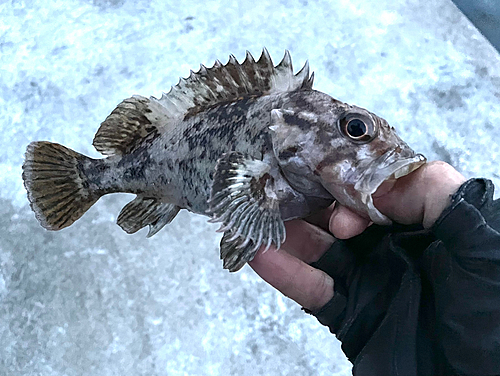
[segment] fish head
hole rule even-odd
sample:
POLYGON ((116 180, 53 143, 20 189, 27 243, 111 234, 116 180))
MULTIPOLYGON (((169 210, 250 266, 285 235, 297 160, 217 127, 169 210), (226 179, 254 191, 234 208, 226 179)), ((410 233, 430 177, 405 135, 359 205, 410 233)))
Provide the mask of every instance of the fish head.
POLYGON ((283 173, 292 187, 306 195, 323 196, 326 190, 337 201, 377 224, 391 224, 391 220, 383 214, 374 206, 372 196, 383 182, 394 180, 406 175, 423 165, 427 161, 423 155, 415 153, 396 133, 386 120, 362 108, 343 103, 328 96, 317 98, 306 110, 288 109, 274 109, 271 113, 271 124, 270 128, 274 154, 283 173))

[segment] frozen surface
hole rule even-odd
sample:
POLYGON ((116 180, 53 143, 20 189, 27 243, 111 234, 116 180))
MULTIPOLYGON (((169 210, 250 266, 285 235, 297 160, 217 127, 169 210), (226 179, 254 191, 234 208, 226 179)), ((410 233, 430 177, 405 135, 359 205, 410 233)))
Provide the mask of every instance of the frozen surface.
POLYGON ((217 251, 219 237, 203 217, 181 212, 171 225, 149 240, 144 231, 129 237, 114 222, 120 209, 131 197, 120 195, 104 197, 76 225, 57 233, 43 231, 30 211, 21 180, 21 166, 26 145, 33 140, 48 140, 61 143, 94 157, 99 157, 90 144, 97 128, 118 102, 134 93, 157 96, 202 63, 210 66, 217 57, 225 62, 230 52, 243 59, 246 48, 257 56, 265 45, 277 62, 288 48, 298 68, 307 58, 316 72, 316 88, 345 101, 373 110, 394 125, 409 144, 432 159, 444 159, 468 176, 485 176, 500 184, 498 172, 500 108, 500 61, 496 52, 449 0, 423 2, 419 0, 253 1, 198 2, 194 1, 2 1, 0 7, 0 124, 2 138, 0 160, 0 375, 335 375, 350 375, 350 366, 334 336, 294 304, 261 281, 248 266, 235 275, 222 270, 217 251))

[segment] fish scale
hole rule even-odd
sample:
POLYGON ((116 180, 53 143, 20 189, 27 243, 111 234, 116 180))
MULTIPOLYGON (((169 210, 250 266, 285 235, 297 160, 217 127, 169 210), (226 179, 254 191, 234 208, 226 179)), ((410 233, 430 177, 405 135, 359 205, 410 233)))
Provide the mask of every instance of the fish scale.
POLYGON ((134 193, 137 197, 122 209, 116 222, 129 234, 149 226, 148 236, 154 235, 172 220, 181 209, 209 216, 211 221, 221 223, 221 256, 224 268, 235 272, 253 258, 259 248, 281 247, 286 237, 285 222, 295 218, 303 218, 328 206, 335 200, 379 224, 391 224, 390 220, 376 209, 371 196, 384 181, 401 177, 425 163, 425 158, 411 149, 382 118, 362 108, 344 103, 326 94, 312 89, 314 74, 309 74, 308 62, 294 75, 290 54, 287 50, 281 62, 275 66, 265 48, 257 62, 249 52, 241 65, 232 54, 225 66, 218 61, 210 69, 200 65, 199 71, 183 79, 161 98, 134 96, 121 102, 102 123, 94 138, 94 147, 106 157, 102 159, 92 159, 60 145, 42 141, 33 142, 28 146, 23 167, 23 178, 31 206, 42 226, 50 230, 59 230, 72 224, 103 195, 118 192, 134 193))

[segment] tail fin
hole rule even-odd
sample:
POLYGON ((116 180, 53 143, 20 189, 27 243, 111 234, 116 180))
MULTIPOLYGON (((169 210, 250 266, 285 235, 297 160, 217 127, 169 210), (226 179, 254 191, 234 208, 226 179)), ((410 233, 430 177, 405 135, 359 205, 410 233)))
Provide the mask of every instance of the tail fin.
POLYGON ((43 141, 30 143, 27 148, 22 174, 29 201, 37 219, 43 227, 49 230, 59 230, 70 225, 78 219, 99 199, 99 195, 90 191, 86 179, 81 170, 82 162, 90 158, 76 152, 58 144, 43 141))

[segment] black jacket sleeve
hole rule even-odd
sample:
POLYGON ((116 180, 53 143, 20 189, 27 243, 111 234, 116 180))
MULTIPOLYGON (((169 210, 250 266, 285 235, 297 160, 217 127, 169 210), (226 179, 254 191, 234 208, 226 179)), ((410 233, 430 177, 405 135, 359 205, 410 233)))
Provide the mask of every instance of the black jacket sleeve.
POLYGON ((442 214, 431 231, 413 226, 372 226, 359 236, 345 241, 336 241, 328 252, 313 265, 333 276, 335 293, 332 300, 314 314, 322 324, 327 325, 342 343, 343 351, 353 364, 353 374, 358 376, 371 375, 500 375, 500 232, 500 201, 493 201, 493 186, 489 180, 475 179, 465 183, 452 198, 451 206, 442 214))

